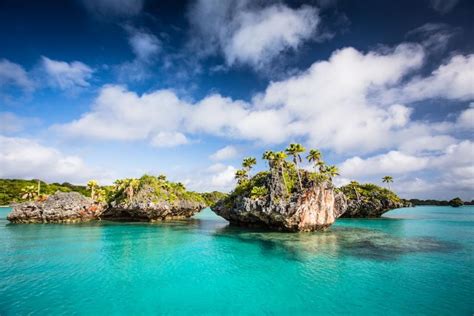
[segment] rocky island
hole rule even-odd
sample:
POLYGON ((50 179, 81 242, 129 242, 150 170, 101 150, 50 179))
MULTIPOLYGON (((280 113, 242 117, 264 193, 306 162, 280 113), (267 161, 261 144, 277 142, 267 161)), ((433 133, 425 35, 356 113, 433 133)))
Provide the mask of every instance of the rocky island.
MULTIPOLYGON (((195 192, 187 191, 183 184, 167 181, 165 176, 153 176, 145 175, 138 179, 123 179, 115 181, 114 186, 99 187, 96 181, 89 181, 88 186, 91 197, 87 197, 77 192, 58 192, 48 196, 34 195, 35 190, 24 194, 28 197, 32 197, 30 201, 14 204, 12 212, 6 218, 13 223, 74 223, 100 219, 139 221, 156 221, 187 218, 192 216, 207 206, 206 198, 195 192)), ((207 200, 212 200, 213 194, 207 200)))
POLYGON ((341 217, 350 218, 372 218, 381 217, 381 215, 393 209, 402 207, 411 206, 411 204, 397 196, 395 193, 388 189, 372 184, 361 184, 353 180, 351 183, 340 188, 340 191, 343 192, 347 199, 347 209, 341 217))
POLYGON ((347 208, 345 196, 336 190, 331 181, 332 177, 337 175, 337 168, 333 166, 327 166, 322 162, 320 152, 312 149, 307 157, 320 171, 311 172, 299 168, 298 163, 302 161, 300 154, 305 150, 300 144, 292 144, 283 152, 265 152, 262 158, 268 161, 269 171, 260 172, 251 177, 249 176, 252 166, 256 164, 256 159, 250 157, 243 160, 243 168, 235 173, 239 185, 226 197, 211 207, 213 211, 235 225, 264 227, 276 230, 289 231, 311 231, 322 230, 330 226, 347 208), (287 155, 293 156, 293 162, 286 161, 287 155))
POLYGON ((165 176, 154 177, 149 175, 145 175, 138 179, 128 179, 116 181, 115 189, 108 199, 108 207, 102 215, 104 219, 110 219, 154 221, 189 218, 207 206, 203 197, 199 194, 195 192, 187 191, 183 184, 167 181, 165 176))
POLYGON ((99 218, 104 208, 104 204, 96 202, 92 199, 77 192, 58 192, 43 200, 31 201, 14 205, 13 210, 6 218, 13 223, 73 223, 89 221, 99 218))

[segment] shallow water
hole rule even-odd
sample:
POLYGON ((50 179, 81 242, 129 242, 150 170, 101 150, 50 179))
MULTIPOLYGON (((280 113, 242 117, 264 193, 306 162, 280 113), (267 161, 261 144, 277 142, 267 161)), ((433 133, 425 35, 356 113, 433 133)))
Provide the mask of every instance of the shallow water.
POLYGON ((15 314, 236 314, 349 314, 360 315, 375 314, 472 315, 474 311, 474 207, 417 207, 391 211, 383 219, 341 219, 326 232, 306 233, 276 233, 232 227, 207 209, 191 220, 157 224, 102 222, 70 225, 62 224, 11 225, 5 219, 9 209, 0 209, 0 315, 15 314))

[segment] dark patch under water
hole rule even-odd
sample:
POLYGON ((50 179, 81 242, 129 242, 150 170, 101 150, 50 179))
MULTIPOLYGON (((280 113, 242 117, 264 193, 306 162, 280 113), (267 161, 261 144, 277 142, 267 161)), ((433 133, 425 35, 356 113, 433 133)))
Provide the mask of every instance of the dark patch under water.
POLYGON ((228 226, 216 231, 215 236, 236 239, 242 242, 257 244, 266 255, 280 255, 282 250, 291 260, 303 260, 319 253, 326 255, 331 252, 343 255, 348 255, 365 259, 382 260, 397 260, 400 256, 412 253, 435 252, 450 252, 459 251, 462 247, 459 243, 443 241, 430 237, 423 237, 403 238, 372 229, 337 227, 324 232, 301 233, 293 233, 271 232, 264 230, 247 229, 239 227, 228 226))

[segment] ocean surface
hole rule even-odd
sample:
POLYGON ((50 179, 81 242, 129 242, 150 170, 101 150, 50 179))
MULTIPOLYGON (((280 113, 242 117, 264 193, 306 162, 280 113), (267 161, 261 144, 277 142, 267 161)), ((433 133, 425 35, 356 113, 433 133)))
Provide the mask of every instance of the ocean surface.
POLYGON ((472 315, 474 311, 474 207, 419 207, 394 210, 380 219, 341 219, 326 232, 304 233, 278 233, 231 227, 207 208, 191 220, 156 224, 142 223, 99 222, 83 224, 44 224, 12 225, 5 219, 9 209, 0 209, 0 315, 33 314, 81 314, 85 315, 174 314, 190 315, 207 314, 297 315, 301 314, 404 315, 472 315))

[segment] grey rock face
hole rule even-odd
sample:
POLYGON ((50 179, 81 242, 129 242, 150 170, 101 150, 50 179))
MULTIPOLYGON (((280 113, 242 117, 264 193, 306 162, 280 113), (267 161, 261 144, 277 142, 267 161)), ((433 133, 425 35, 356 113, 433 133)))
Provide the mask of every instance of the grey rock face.
POLYGON ((157 221, 173 219, 180 219, 189 218, 207 206, 203 203, 181 199, 177 199, 173 201, 158 199, 153 188, 144 186, 146 187, 140 189, 132 198, 113 201, 111 202, 109 207, 103 214, 103 218, 108 219, 133 220, 140 221, 157 221))
POLYGON ((348 201, 347 208, 345 212, 341 217, 350 218, 375 218, 379 217, 383 214, 393 209, 399 208, 405 206, 405 204, 401 202, 395 202, 389 199, 383 199, 379 200, 373 199, 368 200, 352 200, 348 201))
POLYGON ((57 192, 43 201, 28 202, 14 205, 13 210, 6 218, 13 223, 54 223, 83 222, 99 218, 103 210, 103 205, 95 203, 92 199, 85 197, 79 193, 75 192, 63 193, 65 192, 57 192))
POLYGON ((269 192, 266 196, 257 199, 246 197, 238 197, 234 200, 226 199, 222 200, 212 207, 213 211, 227 220, 232 224, 246 226, 259 226, 277 230, 288 231, 309 231, 322 230, 333 224, 338 217, 343 214, 347 206, 345 196, 341 193, 336 193, 332 185, 328 183, 324 183, 311 186, 298 193, 294 193, 288 198, 281 198, 281 192, 274 192, 276 191, 287 190, 274 183, 281 183, 278 175, 272 173, 270 177, 269 192))

